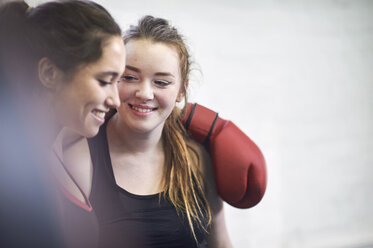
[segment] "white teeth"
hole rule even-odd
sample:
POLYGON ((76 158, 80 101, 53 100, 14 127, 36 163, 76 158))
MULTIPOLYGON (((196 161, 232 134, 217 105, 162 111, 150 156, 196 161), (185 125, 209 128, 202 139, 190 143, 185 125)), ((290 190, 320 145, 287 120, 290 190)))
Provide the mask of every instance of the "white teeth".
POLYGON ((150 112, 153 110, 151 109, 146 109, 140 108, 133 106, 131 106, 131 108, 139 112, 148 113, 146 112, 150 112))
POLYGON ((95 115, 99 118, 104 119, 105 117, 105 112, 96 110, 94 110, 93 113, 95 115))

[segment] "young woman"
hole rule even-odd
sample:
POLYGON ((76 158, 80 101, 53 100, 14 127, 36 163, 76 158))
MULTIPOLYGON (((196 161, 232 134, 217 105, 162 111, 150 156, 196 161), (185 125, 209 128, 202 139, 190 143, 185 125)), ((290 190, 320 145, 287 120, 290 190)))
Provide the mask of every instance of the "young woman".
POLYGON ((107 247, 231 247, 225 224, 222 203, 216 192, 210 161, 204 149, 188 137, 181 123, 182 112, 175 104, 179 102, 186 102, 190 62, 189 54, 181 35, 164 19, 147 16, 139 21, 138 26, 131 27, 124 36, 126 48, 126 68, 118 87, 121 104, 114 115, 101 127, 98 136, 88 140, 93 164, 93 175, 90 199, 97 215, 100 226, 100 245, 107 247))
MULTIPOLYGON (((97 223, 87 196, 91 185, 91 163, 80 164, 79 168, 70 168, 70 171, 79 170, 79 179, 72 178, 66 167, 70 164, 64 158, 64 154, 72 144, 88 146, 84 137, 91 137, 97 134, 99 128, 104 122, 104 117, 110 108, 119 107, 119 101, 117 83, 125 68, 125 50, 120 28, 106 10, 95 2, 67 0, 59 2, 48 2, 31 9, 24 1, 6 3, 0 8, 1 66, 1 78, 11 92, 16 92, 11 103, 21 116, 20 120, 25 124, 28 137, 13 137, 20 146, 14 145, 10 152, 22 151, 23 140, 16 140, 30 138, 28 143, 35 144, 41 158, 50 153, 50 159, 44 162, 45 168, 34 167, 32 171, 49 171, 54 175, 50 181, 58 181, 60 191, 56 195, 63 192, 60 202, 61 218, 67 236, 66 247, 95 247, 97 243, 97 223), (75 181, 79 180, 80 186, 75 181)), ((21 168, 12 177, 19 187, 33 175, 25 173, 21 168)), ((39 240, 32 239, 37 243, 30 242, 27 246, 44 247, 55 247, 41 244, 46 241, 39 240)), ((38 203, 34 203, 35 207, 28 210, 18 212, 34 214, 33 209, 37 209, 38 203)), ((11 195, 17 187, 8 186, 7 191, 11 195)), ((27 234, 33 233, 32 227, 26 228, 21 224, 27 234)), ((39 188, 35 188, 33 198, 37 198, 39 188)), ((40 213, 39 217, 41 223, 44 217, 40 213)), ((29 163, 26 155, 24 164, 29 163)))

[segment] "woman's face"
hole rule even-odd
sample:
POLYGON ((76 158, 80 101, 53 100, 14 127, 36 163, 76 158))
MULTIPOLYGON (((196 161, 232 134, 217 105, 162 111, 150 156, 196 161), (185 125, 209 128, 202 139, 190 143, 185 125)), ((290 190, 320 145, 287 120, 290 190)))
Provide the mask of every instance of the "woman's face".
POLYGON ((113 36, 103 44, 102 55, 98 61, 84 65, 76 71, 73 77, 63 76, 64 79, 59 82, 54 94, 54 108, 55 114, 60 125, 69 127, 80 134, 86 137, 91 137, 97 134, 100 126, 104 123, 104 118, 109 109, 118 107, 120 103, 118 92, 117 83, 125 68, 125 49, 124 44, 120 36, 113 36))
POLYGON ((165 121, 171 113, 177 101, 181 100, 184 94, 180 93, 181 85, 181 79, 179 59, 178 53, 174 47, 160 42, 154 42, 144 39, 132 40, 126 44, 126 50, 127 54, 126 61, 126 68, 119 86, 119 93, 121 104, 117 110, 121 121, 134 132, 146 133, 155 130, 162 131, 165 121))

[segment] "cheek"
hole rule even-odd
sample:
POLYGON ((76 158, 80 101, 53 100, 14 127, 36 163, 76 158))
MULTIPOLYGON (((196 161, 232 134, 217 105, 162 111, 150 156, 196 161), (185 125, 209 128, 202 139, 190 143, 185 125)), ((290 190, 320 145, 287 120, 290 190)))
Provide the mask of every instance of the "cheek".
POLYGON ((172 108, 172 110, 175 105, 177 100, 178 92, 177 90, 172 90, 168 91, 162 91, 158 96, 158 100, 159 104, 160 104, 166 107, 171 108, 172 108))
POLYGON ((56 99, 58 99, 61 101, 65 102, 66 106, 67 107, 71 107, 71 105, 75 105, 75 108, 79 108, 82 103, 85 102, 90 95, 92 96, 92 87, 84 87, 83 88, 84 84, 74 81, 72 82, 67 83, 65 87, 61 89, 56 99))
POLYGON ((133 90, 130 84, 123 83, 119 83, 121 84, 118 84, 118 89, 119 97, 121 102, 126 100, 127 99, 128 99, 131 94, 131 93, 133 90))
POLYGON ((84 106, 88 104, 100 104, 105 100, 105 96, 108 95, 109 89, 111 88, 107 88, 100 85, 94 78, 89 75, 87 76, 78 78, 73 82, 72 87, 73 88, 69 90, 74 92, 74 93, 73 97, 75 102, 84 106))
POLYGON ((89 98, 92 102, 101 104, 101 103, 105 102, 105 99, 109 96, 114 94, 114 92, 113 88, 109 87, 105 88, 98 86, 100 87, 96 87, 94 90, 93 89, 89 95, 86 95, 86 99, 89 100, 89 98))
POLYGON ((73 105, 76 105, 78 101, 77 92, 71 87, 64 87, 57 91, 51 96, 52 98, 52 105, 53 105, 58 109, 58 113, 64 113, 70 111, 71 111, 73 105))

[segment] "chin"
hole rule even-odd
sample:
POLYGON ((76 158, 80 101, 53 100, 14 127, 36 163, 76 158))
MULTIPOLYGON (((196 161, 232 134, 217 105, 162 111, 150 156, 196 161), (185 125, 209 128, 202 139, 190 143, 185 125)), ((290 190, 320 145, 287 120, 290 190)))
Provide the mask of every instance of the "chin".
POLYGON ((154 131, 159 130, 159 128, 163 129, 163 125, 152 123, 154 124, 146 125, 135 125, 132 127, 132 131, 139 133, 149 133, 154 131))
POLYGON ((91 138, 97 135, 99 131, 99 127, 95 127, 95 128, 86 129, 84 133, 81 134, 87 138, 91 138))
POLYGON ((132 127, 131 130, 131 132, 138 133, 148 133, 149 131, 149 129, 140 127, 141 126, 135 126, 137 127, 132 127))

